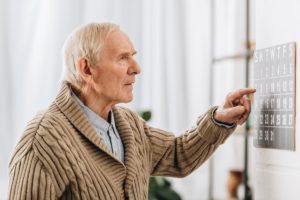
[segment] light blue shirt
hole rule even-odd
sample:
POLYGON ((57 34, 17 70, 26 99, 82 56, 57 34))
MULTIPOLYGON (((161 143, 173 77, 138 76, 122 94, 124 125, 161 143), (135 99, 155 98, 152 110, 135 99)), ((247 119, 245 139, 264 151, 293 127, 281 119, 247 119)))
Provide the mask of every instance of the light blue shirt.
POLYGON ((108 115, 109 120, 107 121, 102 118, 94 112, 88 107, 72 92, 72 94, 81 107, 98 134, 101 136, 108 148, 116 157, 118 159, 123 162, 124 162, 124 149, 123 144, 116 127, 114 118, 113 113, 111 110, 109 113, 109 117, 108 115))

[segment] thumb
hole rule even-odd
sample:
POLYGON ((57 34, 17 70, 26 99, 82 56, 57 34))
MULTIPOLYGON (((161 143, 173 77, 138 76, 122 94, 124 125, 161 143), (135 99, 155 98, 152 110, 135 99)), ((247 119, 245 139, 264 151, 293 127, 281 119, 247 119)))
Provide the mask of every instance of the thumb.
POLYGON ((227 113, 226 111, 228 118, 230 118, 235 121, 236 120, 238 120, 242 115, 245 111, 245 108, 242 106, 234 106, 236 107, 227 108, 227 113))

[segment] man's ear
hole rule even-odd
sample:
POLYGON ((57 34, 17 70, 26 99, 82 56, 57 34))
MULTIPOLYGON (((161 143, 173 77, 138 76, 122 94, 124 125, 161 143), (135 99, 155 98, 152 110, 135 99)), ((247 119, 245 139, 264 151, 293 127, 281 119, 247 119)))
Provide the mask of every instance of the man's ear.
POLYGON ((85 57, 80 57, 77 61, 77 68, 80 74, 80 75, 85 82, 89 82, 87 81, 90 80, 92 76, 92 73, 90 67, 89 60, 85 57))

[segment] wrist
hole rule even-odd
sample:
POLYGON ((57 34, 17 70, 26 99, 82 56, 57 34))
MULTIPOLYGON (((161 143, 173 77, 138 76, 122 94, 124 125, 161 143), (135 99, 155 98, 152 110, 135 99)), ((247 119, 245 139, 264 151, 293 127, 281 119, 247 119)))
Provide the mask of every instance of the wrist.
POLYGON ((213 122, 218 125, 223 127, 230 128, 234 127, 237 124, 233 123, 230 123, 223 120, 222 119, 222 118, 218 110, 218 108, 217 108, 213 110, 212 117, 213 122))

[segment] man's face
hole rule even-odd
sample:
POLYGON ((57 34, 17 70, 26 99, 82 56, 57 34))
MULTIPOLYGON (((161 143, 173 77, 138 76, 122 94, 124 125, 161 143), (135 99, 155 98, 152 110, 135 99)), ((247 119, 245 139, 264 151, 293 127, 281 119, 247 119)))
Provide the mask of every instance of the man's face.
POLYGON ((93 85, 92 87, 95 91, 98 97, 110 103, 114 104, 124 102, 124 103, 129 102, 133 99, 133 85, 135 81, 135 75, 140 74, 140 69, 138 64, 133 57, 136 53, 136 51, 133 46, 127 35, 121 31, 118 30, 113 32, 109 35, 101 52, 100 56, 100 60, 94 70, 93 79, 93 85))

